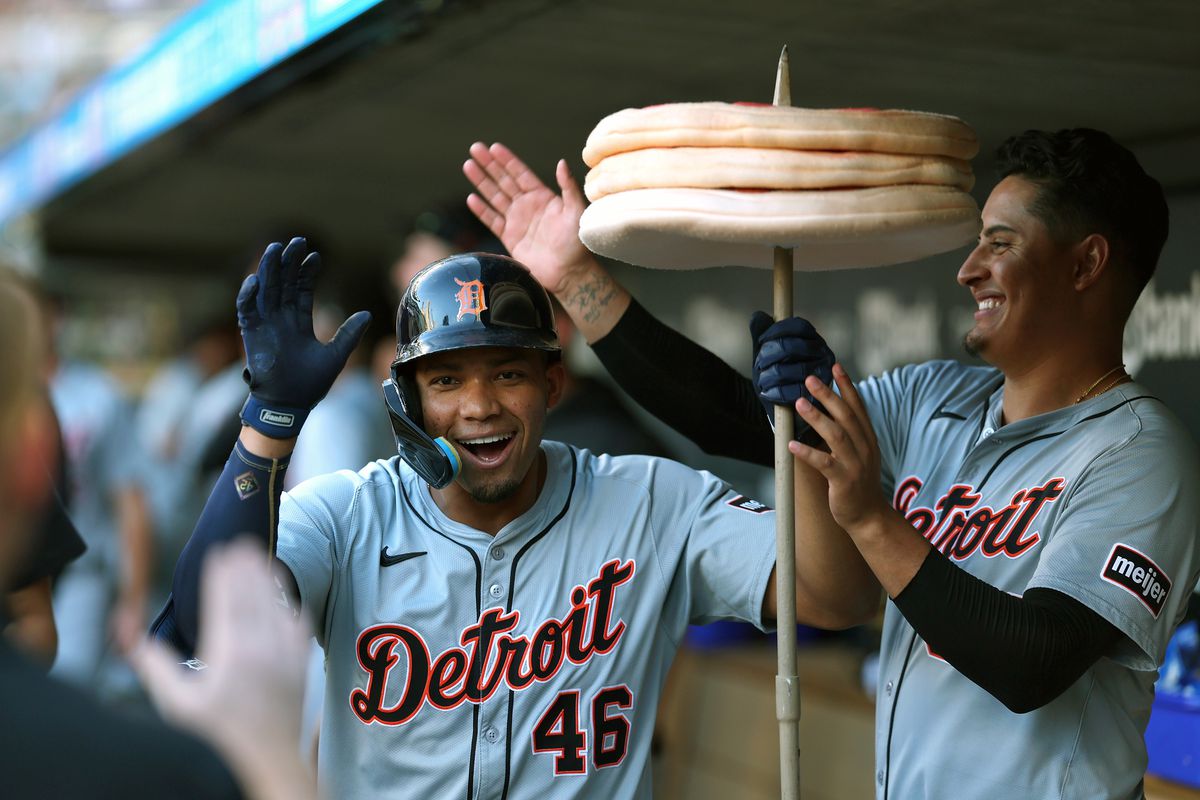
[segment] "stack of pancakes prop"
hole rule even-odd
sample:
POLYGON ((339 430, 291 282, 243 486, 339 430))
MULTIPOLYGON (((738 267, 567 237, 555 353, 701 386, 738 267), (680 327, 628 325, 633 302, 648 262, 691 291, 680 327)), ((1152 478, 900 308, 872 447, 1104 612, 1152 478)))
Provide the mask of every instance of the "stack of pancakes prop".
POLYGON ((970 127, 955 117, 912 111, 857 109, 820 109, 710 102, 671 104, 619 111, 603 119, 589 136, 582 156, 589 167, 584 190, 591 203, 580 221, 580 238, 589 249, 603 256, 655 268, 686 269, 731 265, 772 268, 774 247, 794 248, 794 270, 840 269, 901 263, 955 248, 975 239, 979 228, 979 208, 968 192, 974 181, 969 161, 978 151, 978 140, 970 127))

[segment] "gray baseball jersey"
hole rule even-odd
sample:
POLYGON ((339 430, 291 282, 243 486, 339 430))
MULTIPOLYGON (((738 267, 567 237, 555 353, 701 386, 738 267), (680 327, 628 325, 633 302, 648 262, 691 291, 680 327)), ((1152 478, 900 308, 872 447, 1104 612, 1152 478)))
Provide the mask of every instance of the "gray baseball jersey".
POLYGON ((1015 715, 930 650, 889 601, 886 609, 877 708, 876 745, 877 797, 1036 800, 1043 798, 1138 798, 1147 761, 1143 737, 1150 710, 1157 667, 1197 577, 1200 533, 1200 473, 1195 446, 1182 425, 1145 388, 1130 382, 1083 403, 1001 426, 1002 375, 996 370, 936 362, 901 369, 859 385, 880 441, 884 485, 895 505, 924 536, 961 568, 992 585, 1019 596, 1032 586, 1064 592, 1101 615, 1124 634, 1120 643, 1053 702, 1028 714, 1015 715))
POLYGON ((322 778, 338 797, 489 798, 650 797, 649 744, 662 683, 687 625, 730 617, 760 624, 763 596, 775 559, 773 511, 734 492, 718 479, 667 460, 638 456, 597 456, 555 442, 542 443, 548 462, 547 479, 535 506, 492 537, 445 517, 432 500, 426 484, 398 459, 376 462, 356 474, 345 471, 308 481, 283 496, 277 554, 293 573, 326 654, 327 685, 319 761, 322 778))

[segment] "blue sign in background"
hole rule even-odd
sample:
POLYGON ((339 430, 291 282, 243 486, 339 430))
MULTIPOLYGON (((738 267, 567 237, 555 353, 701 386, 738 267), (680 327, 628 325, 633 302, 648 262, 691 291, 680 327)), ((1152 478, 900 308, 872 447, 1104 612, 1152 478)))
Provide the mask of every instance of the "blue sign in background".
POLYGON ((0 223, 49 198, 207 106, 377 4, 382 0, 211 0, 183 16, 139 56, 100 79, 81 93, 66 110, 22 139, 0 158, 0 223))

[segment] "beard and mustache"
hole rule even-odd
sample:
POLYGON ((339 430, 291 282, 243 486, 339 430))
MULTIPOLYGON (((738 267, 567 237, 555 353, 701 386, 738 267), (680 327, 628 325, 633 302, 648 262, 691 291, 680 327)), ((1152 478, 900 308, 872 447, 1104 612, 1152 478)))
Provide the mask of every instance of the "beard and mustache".
POLYGON ((962 344, 964 350, 969 356, 978 358, 982 356, 982 352, 984 345, 983 337, 974 330, 976 329, 971 329, 963 335, 962 344))

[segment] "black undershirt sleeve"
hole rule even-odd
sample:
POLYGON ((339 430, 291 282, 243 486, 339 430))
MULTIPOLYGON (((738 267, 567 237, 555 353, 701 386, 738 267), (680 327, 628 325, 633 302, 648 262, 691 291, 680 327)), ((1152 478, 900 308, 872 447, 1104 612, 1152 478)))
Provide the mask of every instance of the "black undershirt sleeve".
MULTIPOLYGON (((1057 697, 1118 641, 1121 632, 1089 608, 1059 591, 1033 588, 1020 599, 983 582, 955 566, 938 551, 932 551, 916 575, 895 601, 901 612, 936 653, 1015 712, 1024 713, 1040 707, 1057 697)), ((773 433, 750 381, 713 354, 656 319, 634 300, 610 333, 592 347, 615 381, 641 406, 709 453, 769 466, 773 465, 773 433)))
POLYGON ((1089 607, 1060 592, 1043 588, 1029 588, 1022 597, 1015 597, 984 582, 951 563, 942 553, 932 549, 915 576, 893 601, 931 650, 1014 712, 1023 714, 1041 707, 1054 700, 1118 642, 1121 632, 1089 607))
POLYGON ((645 409, 710 454, 729 457, 769 467, 773 466, 773 434, 765 412, 754 391, 752 382, 713 354, 652 316, 635 299, 610 332, 591 347, 620 387, 645 409))

